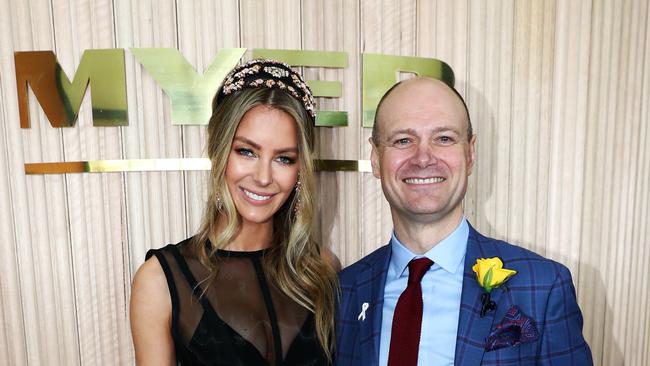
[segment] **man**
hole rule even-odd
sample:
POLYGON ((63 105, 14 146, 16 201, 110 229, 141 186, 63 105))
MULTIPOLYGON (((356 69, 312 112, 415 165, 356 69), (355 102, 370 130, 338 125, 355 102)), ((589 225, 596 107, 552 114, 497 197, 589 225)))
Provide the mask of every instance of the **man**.
POLYGON ((475 140, 465 103, 457 92, 439 80, 419 77, 396 84, 380 101, 370 142, 372 146, 371 161, 374 176, 381 180, 382 189, 390 205, 394 230, 390 242, 341 272, 340 277, 342 291, 337 320, 336 365, 393 365, 592 365, 590 350, 582 335, 582 320, 570 274, 566 267, 522 248, 482 236, 471 227, 463 216, 462 202, 475 159, 475 140), (472 269, 479 258, 491 258, 484 268, 492 268, 486 278, 508 280, 498 288, 482 287, 472 269), (504 267, 517 273, 504 271, 493 265, 499 259, 504 267))

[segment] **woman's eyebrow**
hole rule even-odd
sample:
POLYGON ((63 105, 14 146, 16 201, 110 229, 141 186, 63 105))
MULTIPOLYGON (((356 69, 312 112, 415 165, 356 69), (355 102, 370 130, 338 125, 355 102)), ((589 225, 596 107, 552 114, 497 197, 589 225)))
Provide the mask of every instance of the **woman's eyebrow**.
POLYGON ((239 136, 235 136, 233 140, 234 141, 238 141, 252 146, 252 147, 256 149, 260 149, 261 147, 260 145, 249 139, 245 137, 239 136))
POLYGON ((275 150, 273 151, 277 154, 288 153, 298 153, 298 147, 286 147, 288 148, 284 148, 275 150))
MULTIPOLYGON (((232 140, 237 141, 251 146, 255 149, 260 150, 261 146, 257 143, 245 137, 241 136, 237 136, 232 140)), ((297 146, 289 146, 291 147, 287 147, 274 150, 274 154, 291 153, 298 153, 298 149, 299 150, 297 146)))

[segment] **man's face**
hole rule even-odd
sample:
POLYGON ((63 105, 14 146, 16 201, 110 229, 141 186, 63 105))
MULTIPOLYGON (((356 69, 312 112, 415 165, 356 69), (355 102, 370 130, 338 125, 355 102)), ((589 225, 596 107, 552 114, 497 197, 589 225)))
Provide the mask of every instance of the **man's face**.
POLYGON ((448 219, 460 218, 462 214, 462 201, 466 191, 468 178, 474 161, 474 138, 467 140, 468 120, 463 104, 453 92, 442 82, 430 79, 420 78, 407 81, 397 87, 384 101, 378 114, 379 128, 379 139, 377 147, 373 143, 371 159, 374 176, 381 179, 382 189, 391 207, 392 214, 398 218, 425 223, 433 223, 448 219))

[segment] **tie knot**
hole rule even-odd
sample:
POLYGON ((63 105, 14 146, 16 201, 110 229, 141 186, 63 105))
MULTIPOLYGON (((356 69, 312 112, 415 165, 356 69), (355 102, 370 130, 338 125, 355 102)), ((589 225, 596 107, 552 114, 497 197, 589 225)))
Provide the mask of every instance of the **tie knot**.
POLYGON ((433 261, 425 257, 421 257, 423 258, 414 259, 410 261, 408 265, 409 269, 409 275, 408 282, 411 283, 416 282, 420 282, 422 278, 428 269, 433 265, 433 261))

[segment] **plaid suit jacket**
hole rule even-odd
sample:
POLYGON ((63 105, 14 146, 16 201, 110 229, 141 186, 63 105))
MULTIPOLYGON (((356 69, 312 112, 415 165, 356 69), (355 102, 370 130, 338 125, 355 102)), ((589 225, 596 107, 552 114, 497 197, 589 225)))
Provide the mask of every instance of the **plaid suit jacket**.
MULTIPOLYGON (((455 353, 455 365, 593 365, 590 349, 582 336, 582 316, 576 301, 575 291, 569 270, 564 266, 525 249, 483 236, 470 226, 470 230, 465 259, 459 321, 455 353), (517 305, 523 313, 533 320, 539 332, 539 337, 536 341, 487 352, 485 348, 486 338, 513 305, 517 305), (479 285, 471 268, 478 258, 500 257, 505 267, 519 272, 504 287, 493 290, 491 296, 497 305, 496 310, 488 312, 484 317, 480 317, 482 289, 479 285)), ((378 365, 384 288, 391 250, 387 244, 340 272, 341 294, 337 315, 337 345, 335 365, 378 365), (364 303, 368 303, 365 313, 361 315, 364 303)))

